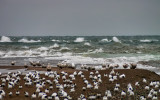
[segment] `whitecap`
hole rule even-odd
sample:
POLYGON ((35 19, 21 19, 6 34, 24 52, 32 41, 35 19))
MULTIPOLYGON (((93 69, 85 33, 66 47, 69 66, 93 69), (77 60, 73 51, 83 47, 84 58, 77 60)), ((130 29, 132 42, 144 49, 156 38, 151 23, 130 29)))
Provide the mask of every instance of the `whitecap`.
POLYGON ((104 52, 102 48, 98 48, 100 49, 96 49, 92 52, 89 53, 99 53, 104 52))
POLYGON ((61 51, 66 50, 71 50, 67 47, 63 47, 60 49, 61 51))
POLYGON ((147 43, 152 42, 152 40, 144 39, 145 40, 140 40, 140 42, 149 42, 147 43))
POLYGON ((88 46, 92 46, 91 45, 89 42, 85 42, 84 45, 88 46))
POLYGON ((78 39, 77 37, 75 41, 74 39, 74 42, 83 42, 84 40, 84 38, 82 37, 78 37, 78 39))
POLYGON ((154 40, 145 39, 144 40, 140 40, 140 42, 147 42, 145 43, 156 42, 160 40, 152 39, 154 40))
POLYGON ((5 36, 2 36, 0 42, 12 42, 10 38, 5 36))
POLYGON ((48 56, 48 52, 46 51, 44 52, 42 52, 39 56, 43 57, 48 56))
POLYGON ((51 39, 53 40, 50 41, 56 42, 60 42, 60 40, 51 39))
POLYGON ((46 47, 39 47, 38 50, 43 51, 47 51, 49 49, 46 47))
POLYGON ((70 41, 64 40, 62 41, 64 42, 68 42, 70 41))
POLYGON ((151 41, 155 41, 156 42, 160 40, 158 40, 154 39, 151 41))
POLYGON ((60 47, 56 42, 54 45, 49 47, 50 48, 59 48, 60 47))
POLYGON ((36 40, 38 41, 34 40, 29 40, 24 38, 17 41, 19 42, 30 43, 41 42, 41 40, 36 40))
POLYGON ((105 39, 102 39, 101 42, 110 42, 110 39, 109 41, 106 37, 105 39))
POLYGON ((2 51, 0 51, 0 56, 4 56, 6 54, 2 51))
POLYGON ((28 46, 22 46, 22 48, 26 49, 30 49, 29 48, 28 46))
POLYGON ((121 42, 117 37, 113 37, 112 40, 115 42, 121 43, 121 42))

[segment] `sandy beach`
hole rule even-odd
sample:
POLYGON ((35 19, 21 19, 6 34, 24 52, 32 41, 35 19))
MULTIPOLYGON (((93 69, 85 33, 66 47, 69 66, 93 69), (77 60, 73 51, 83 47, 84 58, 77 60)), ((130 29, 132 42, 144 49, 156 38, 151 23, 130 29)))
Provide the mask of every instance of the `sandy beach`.
MULTIPOLYGON (((56 67, 52 67, 52 71, 57 73, 57 75, 60 75, 59 82, 59 84, 63 85, 69 83, 65 83, 62 79, 62 72, 65 72, 69 75, 66 75, 66 79, 70 79, 69 76, 75 72, 79 73, 80 72, 84 73, 81 75, 75 75, 75 80, 72 80, 74 84, 76 84, 75 88, 74 86, 75 92, 70 92, 71 88, 72 87, 68 87, 64 88, 64 91, 68 93, 68 95, 73 98, 70 100, 76 100, 81 97, 80 96, 82 93, 84 96, 84 98, 89 99, 89 96, 94 96, 100 94, 102 95, 99 97, 97 96, 95 100, 104 100, 103 97, 107 94, 105 94, 108 89, 111 93, 112 97, 109 97, 110 100, 133 100, 137 99, 139 100, 141 96, 144 96, 144 98, 147 98, 149 92, 153 89, 158 92, 155 96, 159 98, 156 100, 160 99, 160 95, 159 86, 158 82, 160 82, 160 76, 153 72, 147 70, 139 69, 114 69, 115 74, 113 72, 113 76, 118 74, 117 76, 123 75, 124 73, 125 77, 123 78, 118 77, 117 80, 113 81, 114 82, 109 81, 109 76, 113 70, 108 69, 106 70, 101 70, 97 71, 93 70, 89 71, 79 70, 74 69, 66 68, 61 69, 56 67), (93 76, 101 75, 101 81, 103 81, 99 83, 98 89, 90 88, 86 88, 86 90, 83 90, 82 87, 86 87, 86 85, 84 82, 84 78, 93 86, 94 86, 94 82, 90 77, 89 79, 90 73, 91 72, 93 72, 93 76), (133 88, 134 96, 129 96, 129 94, 127 88, 129 83, 131 84, 133 88), (114 89, 116 84, 120 84, 119 91, 115 93, 114 89), (155 85, 150 85, 151 82, 157 82, 158 86, 155 89, 155 85), (145 86, 149 86, 150 87, 149 91, 145 90, 145 86), (126 96, 122 96, 121 93, 123 90, 126 94, 126 96), (134 85, 137 81, 139 85, 139 86, 134 85), (145 78, 146 82, 143 82, 145 78)), ((26 100, 30 100, 33 93, 36 92, 36 83, 33 84, 29 86, 24 85, 26 80, 22 79, 26 76, 22 74, 23 75, 18 75, 21 80, 13 87, 14 88, 8 89, 8 81, 6 81, 4 87, 2 88, 5 92, 4 100, 22 100, 22 99, 26 100), (28 92, 30 96, 26 97, 25 98, 24 92, 28 92), (16 95, 16 91, 17 91, 21 92, 19 96, 16 95), (8 96, 9 92, 12 92, 13 94, 12 96, 8 96), (20 89, 19 88, 20 84, 24 88, 20 89)), ((47 93, 47 96, 51 96, 54 92, 58 93, 58 90, 54 81, 55 78, 51 78, 43 74, 40 74, 40 79, 46 78, 44 79, 45 83, 44 87, 40 89, 43 93, 48 88, 50 93, 47 93), (46 83, 46 80, 51 80, 52 84, 46 83), (52 85, 53 89, 49 89, 50 88, 48 87, 52 85)), ((23 69, 23 66, 0 66, 0 69, 7 68, 5 69, 16 70, 23 69)), ((47 72, 46 68, 34 67, 28 67, 28 71, 34 72, 35 71, 43 71, 47 72)), ((2 74, 0 82, 0 84, 5 83, 1 80, 6 77, 2 74)), ((60 100, 62 100, 65 98, 59 96, 60 100)), ((37 100, 42 99, 37 97, 35 100, 37 100)), ((96 82, 99 79, 95 79, 96 82)), ((148 98, 147 100, 152 100, 148 98)), ((38 96, 38 93, 35 94, 38 96)), ((45 99, 43 100, 47 100, 49 99, 45 99)), ((32 78, 31 78, 31 79, 35 80, 32 78)), ((95 99, 90 99, 93 100, 95 99)))

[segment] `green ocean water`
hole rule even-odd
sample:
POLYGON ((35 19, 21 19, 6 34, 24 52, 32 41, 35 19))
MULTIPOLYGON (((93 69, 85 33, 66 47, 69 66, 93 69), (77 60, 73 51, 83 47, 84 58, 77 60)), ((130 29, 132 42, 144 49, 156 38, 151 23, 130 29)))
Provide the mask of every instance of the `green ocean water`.
POLYGON ((151 60, 159 62, 160 58, 160 36, 106 36, 17 36, 19 37, 13 36, 1 36, 0 39, 0 59, 1 57, 0 63, 3 64, 5 58, 5 63, 7 62, 6 60, 10 58, 10 59, 15 58, 25 61, 26 59, 29 60, 33 59, 31 58, 50 60, 70 60, 73 62, 81 64, 83 63, 94 64, 106 62, 114 63, 115 62, 132 62, 145 61, 149 61, 151 60))

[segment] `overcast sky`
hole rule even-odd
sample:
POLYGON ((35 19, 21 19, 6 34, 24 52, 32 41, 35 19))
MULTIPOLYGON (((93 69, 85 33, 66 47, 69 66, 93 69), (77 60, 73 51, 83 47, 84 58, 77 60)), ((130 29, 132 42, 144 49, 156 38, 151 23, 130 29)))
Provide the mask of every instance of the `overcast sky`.
POLYGON ((33 35, 80 35, 120 35, 160 35, 160 0, 0 0, 0 35, 24 35, 26 36, 33 35))

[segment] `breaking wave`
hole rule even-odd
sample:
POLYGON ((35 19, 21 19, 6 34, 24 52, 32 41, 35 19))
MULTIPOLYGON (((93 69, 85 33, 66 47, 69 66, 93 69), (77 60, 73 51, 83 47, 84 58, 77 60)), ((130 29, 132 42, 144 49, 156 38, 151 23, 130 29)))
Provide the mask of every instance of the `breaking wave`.
POLYGON ((113 37, 112 40, 115 42, 121 43, 121 42, 117 37, 113 37))
POLYGON ((2 36, 0 42, 12 42, 10 38, 6 36, 2 36))
POLYGON ((140 40, 140 42, 148 43, 152 42, 156 42, 160 40, 153 39, 155 40, 143 39, 145 40, 140 40))
POLYGON ((29 43, 41 42, 41 40, 36 40, 38 41, 34 40, 29 40, 24 38, 19 40, 18 41, 18 42, 29 43))
POLYGON ((60 40, 51 39, 53 40, 50 41, 56 42, 60 42, 60 40))
POLYGON ((102 39, 101 42, 110 42, 110 39, 109 41, 106 37, 105 39, 102 39))
POLYGON ((92 45, 88 42, 85 42, 84 45, 86 46, 90 46, 92 45))
POLYGON ((49 47, 51 48, 59 48, 60 46, 56 43, 52 46, 49 47))
POLYGON ((75 41, 74 39, 74 42, 83 42, 84 40, 84 38, 82 37, 78 37, 78 39, 77 37, 75 41))

